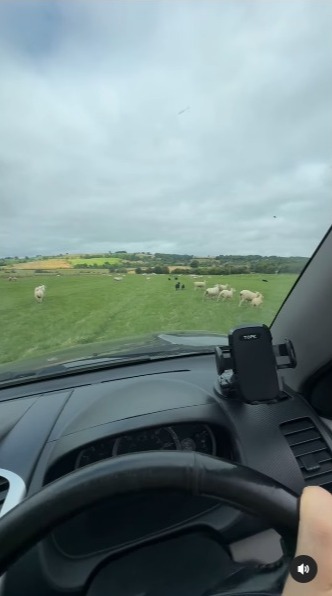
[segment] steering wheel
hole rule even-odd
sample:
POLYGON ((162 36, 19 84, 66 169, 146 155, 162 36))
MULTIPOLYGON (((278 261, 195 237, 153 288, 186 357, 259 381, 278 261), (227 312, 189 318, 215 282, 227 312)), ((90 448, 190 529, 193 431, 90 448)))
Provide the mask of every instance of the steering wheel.
MULTIPOLYGON (((262 566, 253 573, 241 575, 226 586, 222 585, 216 594, 267 593, 281 593, 287 572, 289 559, 295 551, 299 514, 299 501, 296 495, 274 480, 248 467, 195 452, 161 452, 157 451, 123 455, 86 466, 56 480, 22 502, 6 514, 0 521, 0 577, 22 555, 58 525, 99 502, 116 495, 126 495, 143 491, 174 490, 197 496, 207 496, 216 498, 242 511, 259 517, 279 532, 284 542, 285 554, 278 565, 262 566)), ((140 543, 146 545, 156 539, 150 536, 140 543)), ((168 537, 177 532, 170 530, 168 537)))

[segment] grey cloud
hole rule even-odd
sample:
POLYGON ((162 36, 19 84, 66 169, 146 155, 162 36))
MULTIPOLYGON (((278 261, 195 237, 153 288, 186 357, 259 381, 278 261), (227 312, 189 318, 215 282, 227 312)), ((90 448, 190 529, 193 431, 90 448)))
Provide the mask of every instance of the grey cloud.
POLYGON ((0 87, 0 253, 5 255, 121 249, 148 250, 209 254, 236 253, 310 255, 328 227, 331 216, 332 148, 332 78, 330 69, 332 4, 320 0, 203 2, 46 2, 29 4, 31 32, 38 42, 17 35, 23 24, 16 1, 0 5, 0 65, 2 76, 0 87), (45 32, 52 42, 46 43, 45 32))

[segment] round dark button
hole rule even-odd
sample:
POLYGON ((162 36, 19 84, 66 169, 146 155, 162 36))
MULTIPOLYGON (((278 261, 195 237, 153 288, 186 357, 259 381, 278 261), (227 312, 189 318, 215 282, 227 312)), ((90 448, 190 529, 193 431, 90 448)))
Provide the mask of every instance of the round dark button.
POLYGON ((307 583, 311 581, 315 578, 318 569, 317 564, 313 558, 309 556, 305 555, 299 555, 293 559, 290 565, 290 574, 294 580, 300 583, 307 583))

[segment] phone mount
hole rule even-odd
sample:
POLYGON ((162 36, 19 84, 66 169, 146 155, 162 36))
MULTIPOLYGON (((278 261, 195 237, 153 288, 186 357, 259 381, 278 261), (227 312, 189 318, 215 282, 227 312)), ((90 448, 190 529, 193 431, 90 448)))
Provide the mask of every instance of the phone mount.
POLYGON ((274 402, 285 397, 279 386, 279 381, 277 370, 296 367, 296 358, 292 342, 286 339, 282 344, 273 345, 270 329, 265 325, 245 325, 234 329, 229 333, 229 348, 216 347, 215 351, 216 363, 220 388, 223 397, 236 399, 251 404, 274 402))

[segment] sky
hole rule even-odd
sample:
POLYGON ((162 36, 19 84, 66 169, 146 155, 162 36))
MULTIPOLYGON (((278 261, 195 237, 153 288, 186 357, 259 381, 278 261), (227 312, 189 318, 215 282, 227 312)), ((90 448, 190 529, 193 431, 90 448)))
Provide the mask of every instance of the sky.
POLYGON ((192 0, 48 1, 10 0, 0 4, 0 256, 116 251, 120 250, 183 253, 199 255, 240 254, 310 256, 332 222, 332 38, 330 31, 332 4, 331 0, 192 0))

